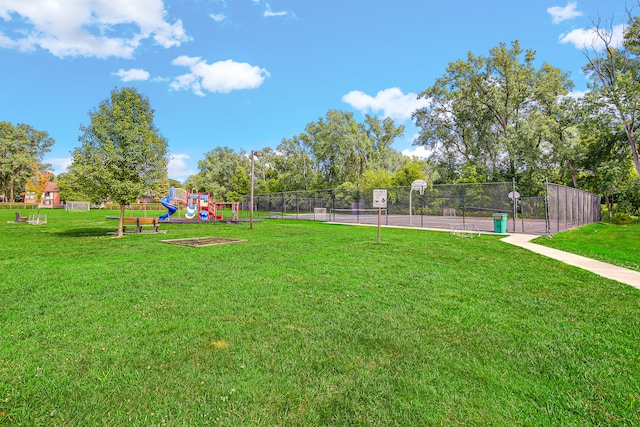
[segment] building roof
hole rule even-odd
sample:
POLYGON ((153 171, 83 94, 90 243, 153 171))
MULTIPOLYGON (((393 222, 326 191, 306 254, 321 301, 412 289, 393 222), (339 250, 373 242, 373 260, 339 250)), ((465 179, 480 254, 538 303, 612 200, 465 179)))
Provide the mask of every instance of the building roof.
POLYGON ((55 182, 48 182, 45 187, 44 192, 53 192, 58 191, 57 183, 55 182))

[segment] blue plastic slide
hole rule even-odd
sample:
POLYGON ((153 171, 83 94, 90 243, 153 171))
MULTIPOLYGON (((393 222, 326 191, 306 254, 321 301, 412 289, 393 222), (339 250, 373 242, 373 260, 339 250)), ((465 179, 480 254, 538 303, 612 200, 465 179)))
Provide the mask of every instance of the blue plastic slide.
POLYGON ((168 209, 168 213, 164 214, 159 217, 160 221, 162 221, 166 220, 177 211, 177 206, 171 204, 170 202, 173 198, 173 187, 170 187, 168 196, 162 198, 160 201, 163 206, 168 209))

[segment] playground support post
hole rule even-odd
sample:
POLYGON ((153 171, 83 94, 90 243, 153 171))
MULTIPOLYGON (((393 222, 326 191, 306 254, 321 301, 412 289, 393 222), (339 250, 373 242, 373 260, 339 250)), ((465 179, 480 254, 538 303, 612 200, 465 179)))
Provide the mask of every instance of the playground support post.
POLYGON ((261 151, 257 151, 251 150, 251 173, 250 196, 250 229, 253 229, 253 223, 254 201, 254 184, 255 180, 254 171, 254 157, 263 155, 261 151))

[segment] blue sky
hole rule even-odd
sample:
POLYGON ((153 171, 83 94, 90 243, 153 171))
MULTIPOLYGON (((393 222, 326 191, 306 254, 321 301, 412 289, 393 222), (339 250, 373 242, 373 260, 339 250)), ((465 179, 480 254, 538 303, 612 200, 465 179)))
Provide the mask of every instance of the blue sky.
POLYGON ((89 123, 89 113, 117 87, 134 86, 151 100, 157 126, 168 142, 172 157, 168 176, 181 181, 197 171, 197 163, 215 146, 228 146, 238 151, 275 147, 284 139, 301 133, 307 123, 318 120, 330 109, 353 111, 360 121, 364 113, 390 117, 407 127, 407 133, 393 145, 397 150, 420 155, 425 152, 411 143, 417 131, 409 116, 421 103, 415 97, 445 73, 448 63, 465 58, 468 52, 485 56, 492 47, 518 39, 523 48, 536 50, 538 63, 547 62, 570 73, 578 92, 588 89, 581 68, 585 62, 584 48, 591 45, 594 21, 613 30, 614 41, 620 39, 626 18, 626 0, 549 0, 455 0, 449 1, 411 0, 0 0, 0 121, 26 123, 49 133, 57 142, 45 159, 57 174, 65 171, 72 150, 79 145, 80 125, 89 123))

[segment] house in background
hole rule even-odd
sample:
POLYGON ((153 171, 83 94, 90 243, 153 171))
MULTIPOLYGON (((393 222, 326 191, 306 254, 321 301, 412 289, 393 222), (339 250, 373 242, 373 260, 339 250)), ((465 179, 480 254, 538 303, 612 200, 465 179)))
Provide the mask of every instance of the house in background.
MULTIPOLYGON (((40 207, 49 207, 47 208, 61 207, 62 205, 58 188, 57 183, 53 182, 48 182, 43 193, 39 206, 40 207)), ((34 192, 27 192, 25 195, 25 203, 36 203, 36 198, 34 192)))

